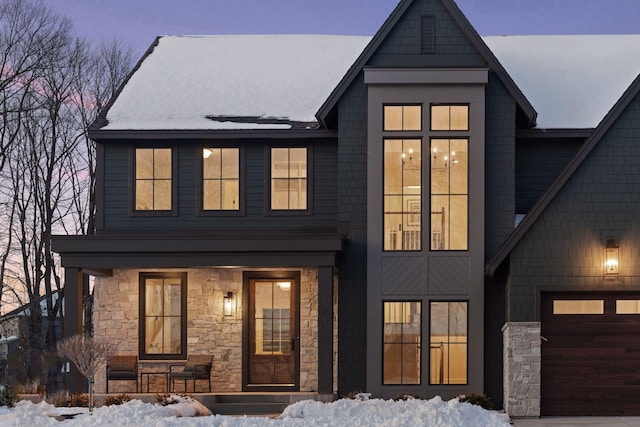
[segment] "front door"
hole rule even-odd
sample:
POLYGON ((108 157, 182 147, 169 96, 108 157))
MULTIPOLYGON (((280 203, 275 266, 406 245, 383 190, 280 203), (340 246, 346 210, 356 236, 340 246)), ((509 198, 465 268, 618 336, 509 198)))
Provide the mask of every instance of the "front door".
POLYGON ((299 389, 298 378, 298 363, 299 345, 297 308, 298 292, 298 281, 294 276, 285 278, 253 278, 249 280, 248 287, 249 305, 247 326, 248 330, 247 362, 245 376, 245 390, 295 390, 299 389))

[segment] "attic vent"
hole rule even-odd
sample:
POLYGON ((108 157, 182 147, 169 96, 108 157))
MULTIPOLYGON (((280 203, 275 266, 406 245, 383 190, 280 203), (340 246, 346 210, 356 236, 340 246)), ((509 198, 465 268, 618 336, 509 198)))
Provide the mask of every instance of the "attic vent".
POLYGON ((424 16, 421 16, 421 54, 431 54, 435 53, 435 19, 433 15, 428 15, 424 16))

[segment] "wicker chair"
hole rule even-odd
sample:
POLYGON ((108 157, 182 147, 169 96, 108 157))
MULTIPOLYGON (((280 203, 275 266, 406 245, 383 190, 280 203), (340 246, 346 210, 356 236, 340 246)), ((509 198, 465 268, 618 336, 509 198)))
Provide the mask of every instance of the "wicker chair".
POLYGON ((113 356, 107 361, 106 378, 106 393, 109 394, 109 380, 124 381, 135 381, 136 389, 136 394, 138 391, 138 360, 137 356, 113 356))
POLYGON ((211 372, 213 360, 213 356, 199 355, 189 355, 186 364, 176 365, 170 365, 169 380, 171 385, 170 387, 170 391, 174 391, 175 387, 175 380, 183 380, 186 393, 187 389, 187 381, 193 380, 193 391, 195 394, 196 385, 196 381, 200 380, 204 380, 208 382, 208 392, 211 392, 211 372))

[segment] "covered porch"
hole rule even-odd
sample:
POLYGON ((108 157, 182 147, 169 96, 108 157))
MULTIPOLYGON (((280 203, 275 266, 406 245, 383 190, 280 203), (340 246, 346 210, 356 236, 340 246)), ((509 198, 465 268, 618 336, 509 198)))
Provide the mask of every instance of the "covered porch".
MULTIPOLYGON (((212 355, 211 390, 205 382, 196 383, 195 394, 206 396, 212 405, 226 403, 229 395, 261 396, 265 392, 283 397, 305 393, 324 400, 336 393, 337 360, 337 278, 334 259, 342 249, 343 239, 336 235, 311 238, 273 237, 259 239, 181 238, 67 237, 55 237, 54 248, 61 254, 65 273, 65 337, 82 332, 83 285, 91 274, 95 276, 94 335, 119 340, 122 354, 138 356, 138 375, 135 387, 128 381, 110 381, 109 393, 135 393, 194 392, 190 383, 184 391, 184 383, 169 385, 168 374, 171 365, 183 364, 189 354, 212 355), (149 298, 145 296, 145 277, 184 275, 183 317, 179 327, 182 338, 176 356, 160 354, 156 358, 149 349, 149 339, 145 337, 145 313, 149 314, 149 298), (265 300, 256 293, 256 283, 264 287, 270 284, 276 290, 288 281, 293 285, 291 312, 260 305, 259 313, 271 313, 273 327, 265 329, 265 319, 256 319, 255 301, 265 300), (291 378, 273 383, 266 377, 256 380, 260 372, 272 373, 285 369, 280 361, 290 355, 291 378), (261 342, 291 326, 291 335, 272 340, 268 345, 261 342), (225 312, 225 302, 233 297, 234 311, 230 314, 225 312), (276 356, 269 360, 263 358, 266 349, 276 356), (256 342, 263 346, 256 351, 256 342)), ((70 372, 66 386, 73 391, 82 391, 82 380, 76 372, 70 372)), ((106 392, 106 368, 96 376, 96 392, 106 392)))

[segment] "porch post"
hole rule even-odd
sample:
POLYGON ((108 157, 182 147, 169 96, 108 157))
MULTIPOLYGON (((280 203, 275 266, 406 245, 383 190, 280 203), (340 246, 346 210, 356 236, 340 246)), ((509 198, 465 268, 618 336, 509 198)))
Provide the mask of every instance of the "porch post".
POLYGON ((322 394, 329 394, 333 393, 333 268, 329 266, 318 267, 318 392, 322 394))
MULTIPOLYGON (((64 337, 70 337, 82 333, 83 303, 83 293, 82 289, 83 281, 83 274, 81 270, 77 268, 65 268, 64 303, 64 337)), ((83 381, 82 377, 73 364, 70 363, 70 369, 66 376, 66 381, 67 389, 71 392, 78 393, 83 391, 83 381)))

